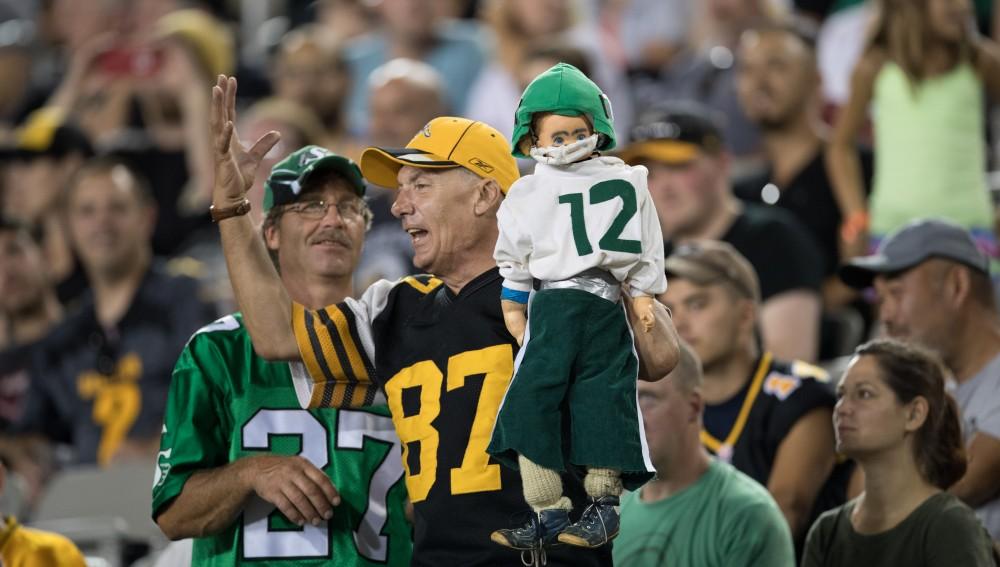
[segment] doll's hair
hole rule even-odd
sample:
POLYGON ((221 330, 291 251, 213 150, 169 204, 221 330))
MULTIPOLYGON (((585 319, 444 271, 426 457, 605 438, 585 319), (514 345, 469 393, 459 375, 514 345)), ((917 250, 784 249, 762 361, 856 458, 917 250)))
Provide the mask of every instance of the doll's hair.
MULTIPOLYGON (((541 111, 533 113, 529 129, 528 134, 522 137, 518 142, 518 148, 524 155, 529 155, 531 146, 532 147, 536 144, 538 139, 537 130, 539 122, 544 118, 557 113, 549 111, 541 111)), ((593 121, 590 115, 585 113, 579 116, 584 119, 592 135, 595 131, 593 121)))

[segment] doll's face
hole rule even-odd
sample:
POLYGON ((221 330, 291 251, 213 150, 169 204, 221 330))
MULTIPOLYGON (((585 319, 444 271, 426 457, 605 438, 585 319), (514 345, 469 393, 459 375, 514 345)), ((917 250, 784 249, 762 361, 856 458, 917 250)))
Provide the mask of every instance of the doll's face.
POLYGON ((553 114, 548 114, 537 121, 535 134, 537 138, 536 147, 542 148, 547 147, 568 145, 587 138, 593 135, 593 131, 587 121, 581 116, 570 117, 553 114))

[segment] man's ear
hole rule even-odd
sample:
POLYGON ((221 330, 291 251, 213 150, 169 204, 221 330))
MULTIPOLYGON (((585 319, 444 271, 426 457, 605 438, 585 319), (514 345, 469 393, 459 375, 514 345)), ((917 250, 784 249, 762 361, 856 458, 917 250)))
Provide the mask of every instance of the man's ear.
POLYGON ((494 179, 490 178, 480 180, 476 185, 475 190, 474 212, 477 216, 481 216, 489 214, 494 214, 499 207, 504 195, 498 182, 494 179))
POLYGON ((264 227, 263 231, 263 235, 266 248, 273 251, 278 249, 280 245, 280 230, 279 230, 276 222, 273 222, 264 227))
POLYGON ((957 265, 949 266, 944 276, 944 287, 946 294, 946 301, 956 308, 963 304, 971 293, 971 279, 968 267, 957 265))

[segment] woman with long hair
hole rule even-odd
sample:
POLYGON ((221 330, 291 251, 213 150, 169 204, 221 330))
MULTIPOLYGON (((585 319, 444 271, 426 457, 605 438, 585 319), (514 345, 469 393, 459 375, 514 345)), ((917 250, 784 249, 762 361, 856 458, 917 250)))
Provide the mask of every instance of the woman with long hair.
POLYGON ((971 230, 982 250, 994 258, 998 257, 996 239, 992 230, 994 219, 986 181, 986 100, 1000 101, 1000 50, 995 42, 978 35, 970 0, 876 0, 876 16, 868 44, 852 75, 850 99, 838 118, 826 159, 844 221, 840 232, 846 256, 863 254, 883 237, 913 219, 940 215, 971 230), (875 171, 870 203, 866 201, 855 141, 866 120, 870 103, 874 106, 875 171))
POLYGON ((945 391, 943 367, 934 356, 918 348, 889 340, 877 340, 858 347, 839 387, 834 416, 837 452, 854 459, 864 472, 864 491, 855 499, 822 515, 809 531, 802 567, 901 565, 909 567, 993 567, 991 539, 970 508, 945 490, 964 475, 966 464, 957 405, 945 391))

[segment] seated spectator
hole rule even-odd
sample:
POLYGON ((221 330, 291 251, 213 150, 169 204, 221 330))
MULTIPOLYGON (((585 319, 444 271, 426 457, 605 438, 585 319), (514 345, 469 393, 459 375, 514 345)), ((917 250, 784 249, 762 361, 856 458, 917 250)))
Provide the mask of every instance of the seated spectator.
POLYGON ((801 362, 786 362, 757 346, 755 327, 760 307, 760 287, 750 264, 729 244, 705 240, 681 245, 664 262, 670 286, 659 299, 670 308, 679 336, 693 348, 704 365, 703 397, 706 402, 701 440, 709 451, 768 488, 788 522, 794 537, 800 540, 818 513, 844 502, 849 465, 837 465, 831 419, 834 397, 824 370, 801 362))
MULTIPOLYGON (((85 567, 86 563, 80 551, 70 540, 59 534, 27 528, 19 524, 14 516, 3 516, 3 523, 0 527, 0 564, 4 567, 85 567)), ((2 494, 6 480, 6 467, 0 462, 0 494, 2 494)))
POLYGON ((789 212, 771 207, 742 203, 731 193, 729 177, 730 158, 713 115, 704 107, 692 104, 661 107, 645 114, 632 132, 633 143, 621 149, 621 157, 631 165, 645 165, 649 170, 648 185, 659 216, 668 255, 672 247, 693 239, 721 240, 733 245, 752 265, 760 281, 762 303, 759 315, 763 345, 779 358, 812 361, 816 359, 821 308, 820 288, 823 270, 821 256, 811 236, 789 212))
POLYGON ((873 341, 858 348, 837 391, 838 400, 834 417, 838 451, 857 460, 865 475, 865 491, 858 498, 822 515, 810 530, 802 567, 847 567, 889 565, 958 567, 963 566, 987 567, 994 565, 991 539, 970 508, 945 490, 962 477, 966 467, 957 408, 944 389, 944 371, 933 356, 917 348, 892 341, 873 341))
POLYGON ((11 219, 0 218, 0 428, 5 428, 21 418, 29 382, 28 367, 32 352, 38 348, 39 343, 63 317, 63 310, 51 281, 39 244, 25 226, 11 219))
MULTIPOLYGON (((360 154, 360 148, 353 148, 347 136, 345 109, 347 96, 350 86, 350 72, 336 36, 331 36, 327 30, 314 24, 290 31, 282 40, 272 66, 271 76, 275 97, 305 106, 319 117, 318 126, 325 130, 324 138, 311 142, 346 155, 360 154)), ((289 148, 300 147, 288 144, 289 148)))
POLYGON ((367 95, 369 77, 377 67, 393 59, 406 58, 425 62, 438 71, 444 79, 443 86, 447 95, 447 105, 451 108, 460 109, 465 107, 469 87, 476 79, 485 63, 485 56, 481 38, 475 29, 444 20, 422 0, 381 0, 374 5, 382 25, 379 29, 348 44, 345 52, 351 71, 352 85, 347 107, 349 131, 356 136, 364 136, 368 131, 369 101, 367 95))
POLYGON ((85 270, 92 290, 84 299, 80 309, 53 330, 39 353, 24 420, 18 426, 18 431, 42 433, 52 442, 70 444, 75 451, 74 462, 106 465, 116 458, 138 457, 149 458, 156 454, 172 367, 183 345, 194 330, 214 318, 211 308, 200 300, 194 280, 171 276, 152 257, 150 240, 156 212, 147 185, 121 162, 100 157, 82 166, 65 195, 67 227, 85 270))
POLYGON ((87 286, 86 278, 71 248, 62 217, 61 193, 82 163, 94 154, 90 141, 80 129, 65 120, 65 114, 58 109, 47 108, 34 112, 16 132, 13 147, 7 148, 3 155, 8 161, 4 170, 5 177, 0 207, 5 215, 39 231, 41 235, 41 247, 50 276, 57 287, 59 300, 68 306, 83 293, 87 286))
POLYGON ((657 382, 639 382, 638 401, 644 423, 650 458, 656 470, 656 477, 638 490, 627 495, 622 501, 620 534, 613 549, 616 564, 634 567, 659 567, 665 564, 704 567, 795 567, 795 557, 789 529, 774 501, 763 487, 730 465, 708 455, 700 440, 704 406, 700 363, 689 346, 681 344, 679 364, 668 376, 657 382))
POLYGON ((958 225, 940 220, 925 219, 912 222, 885 239, 875 255, 855 259, 840 272, 845 282, 860 289, 874 285, 878 296, 879 318, 887 335, 893 338, 918 344, 935 352, 942 358, 954 381, 952 392, 959 405, 969 463, 965 474, 947 490, 974 508, 994 539, 1000 539, 1000 381, 1000 319, 988 269, 988 258, 978 250, 972 237, 958 225))
POLYGON ((972 231, 982 251, 1000 260, 1000 251, 994 231, 995 215, 986 182, 987 160, 985 139, 988 103, 1000 101, 1000 46, 975 32, 971 2, 879 0, 875 3, 877 16, 864 52, 853 71, 850 99, 838 117, 827 153, 836 197, 845 220, 844 245, 855 257, 869 252, 869 235, 874 243, 914 219, 933 215, 943 217, 972 231), (857 137, 872 106, 874 110, 875 175, 870 199, 866 197, 856 146, 857 137))
MULTIPOLYGON (((6 432, 23 419, 33 370, 45 338, 63 318, 63 308, 59 301, 38 241, 25 226, 11 219, 0 217, 0 327, 3 331, 0 341, 0 431, 6 432)), ((30 508, 42 494, 44 483, 52 470, 45 441, 37 436, 25 436, 14 441, 0 438, 0 457, 6 462, 12 476, 24 481, 24 489, 20 499, 15 505, 19 512, 30 508)))
MULTIPOLYGON (((840 240, 842 216, 833 193, 831 177, 824 156, 826 134, 820 114, 821 108, 820 82, 816 62, 814 37, 806 24, 790 22, 753 28, 744 33, 739 45, 739 63, 737 67, 737 85, 741 104, 747 116, 761 131, 764 152, 768 161, 767 171, 741 180, 734 188, 735 194, 745 201, 783 208, 795 215, 819 244, 824 262, 823 298, 826 310, 835 310, 851 302, 858 295, 837 278, 836 271, 841 263, 840 240)), ((870 151, 859 148, 866 187, 872 176, 872 156, 870 151)))

